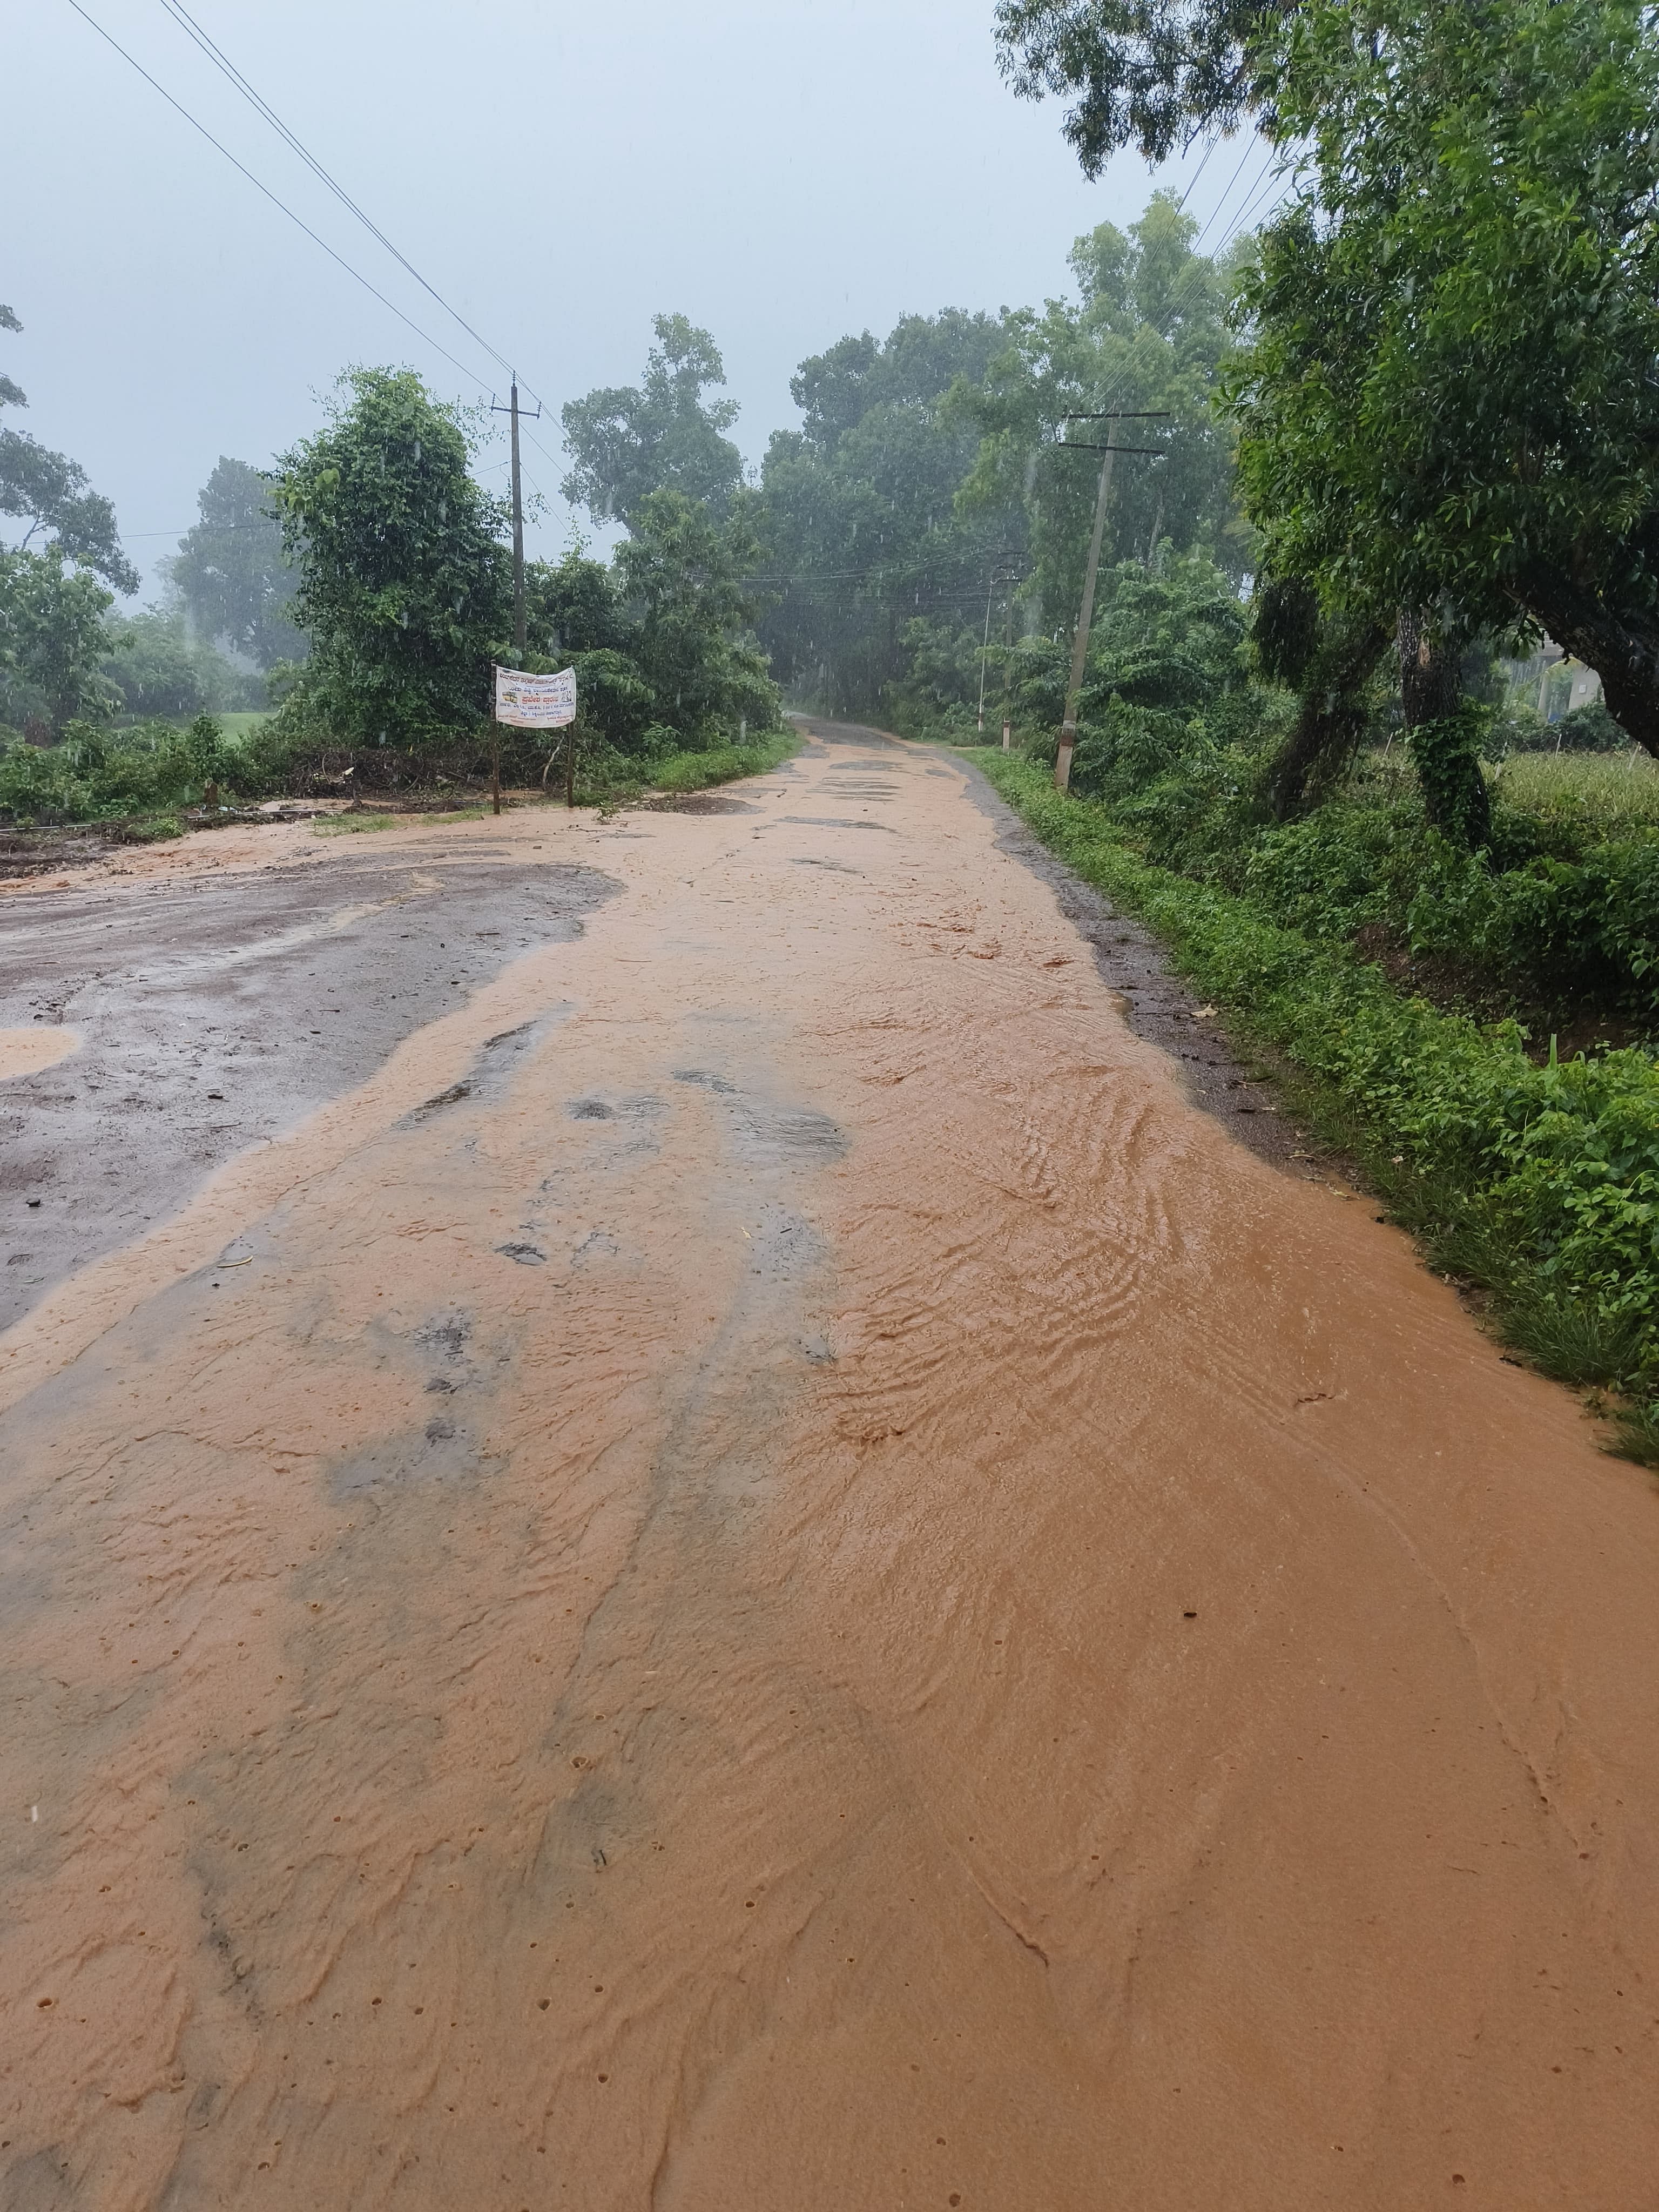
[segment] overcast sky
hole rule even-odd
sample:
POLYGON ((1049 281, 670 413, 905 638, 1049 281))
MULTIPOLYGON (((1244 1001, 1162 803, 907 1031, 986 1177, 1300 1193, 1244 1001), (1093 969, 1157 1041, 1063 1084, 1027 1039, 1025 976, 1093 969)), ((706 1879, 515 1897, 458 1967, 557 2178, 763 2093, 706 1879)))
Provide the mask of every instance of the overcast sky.
MULTIPOLYGON (((596 385, 637 381, 656 311, 680 310, 712 331, 723 351, 744 453, 758 461, 771 430, 795 422, 787 380, 797 362, 850 330, 884 333, 902 313, 1032 304, 1066 289, 1071 240, 1099 220, 1132 221, 1158 180, 1127 157, 1091 186, 1060 136, 1060 106, 1017 101, 998 75, 985 0, 183 0, 193 17, 417 269, 549 404, 525 462, 550 507, 531 543, 555 553, 568 537, 557 406, 596 385)), ((26 330, 0 338, 0 364, 28 393, 29 412, 6 419, 79 460, 115 505, 130 552, 148 572, 196 516, 196 494, 222 452, 260 465, 318 422, 318 395, 348 362, 414 364, 447 397, 505 397, 505 374, 325 191, 155 0, 83 0, 88 13, 264 183, 463 365, 458 368, 345 274, 161 99, 65 0, 29 0, 8 19, 6 124, 0 158, 8 218, 0 289, 26 330)), ((1201 216, 1233 167, 1219 159, 1193 196, 1201 216)))

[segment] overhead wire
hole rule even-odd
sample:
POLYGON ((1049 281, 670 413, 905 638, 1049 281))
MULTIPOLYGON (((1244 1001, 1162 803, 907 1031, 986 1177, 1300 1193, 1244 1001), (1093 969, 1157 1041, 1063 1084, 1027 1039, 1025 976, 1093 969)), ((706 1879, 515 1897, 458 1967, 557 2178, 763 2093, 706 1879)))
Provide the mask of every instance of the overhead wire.
POLYGON ((282 198, 249 169, 145 68, 78 0, 67 0, 67 3, 210 145, 337 264, 426 343, 458 369, 476 386, 484 389, 489 382, 420 326, 303 220, 282 198))
MULTIPOLYGON (((294 132, 179 0, 159 0, 159 4, 293 150, 319 179, 416 283, 501 367, 517 377, 512 358, 499 349, 446 299, 294 132)), ((539 398, 526 384, 523 388, 540 404, 539 398)))
POLYGON ((1204 154, 1197 168, 1183 192, 1176 211, 1178 215, 1183 211, 1194 191, 1203 175, 1212 156, 1222 141, 1218 133, 1206 141, 1204 154))
MULTIPOLYGON (((1196 252, 1230 198, 1255 149, 1254 133, 1247 143, 1237 169, 1194 240, 1194 249, 1196 252)), ((1273 149, 1269 146, 1267 167, 1271 167, 1273 157, 1273 149)))
MULTIPOLYGON (((418 284, 497 364, 518 380, 515 364, 450 304, 306 146, 179 0, 159 0, 159 4, 330 191, 418 284)), ((426 331, 349 262, 241 161, 137 60, 78 0, 68 0, 76 12, 218 152, 315 244, 418 337, 482 388, 487 380, 426 331)), ((1224 252, 1271 180, 1275 167, 1271 150, 1269 159, 1234 223, 1207 258, 1212 260, 1224 252)), ((1235 190, 1252 149, 1247 143, 1235 172, 1194 240, 1194 253, 1235 190)), ((1183 210, 1221 140, 1212 138, 1176 208, 1183 210)), ((863 581, 883 573, 880 567, 860 571, 823 572, 814 581, 863 581)), ((750 580, 758 585, 779 585, 793 591, 808 578, 750 580)), ((556 467, 555 458, 526 428, 522 435, 556 467)), ((540 408, 546 404, 526 382, 521 388, 540 408)), ((913 599, 913 587, 900 586, 893 599, 913 599)), ((1195 265, 1182 282, 1189 284, 1201 272, 1195 265)), ((538 498, 546 499, 532 477, 529 479, 538 498)), ((139 537, 172 534, 157 532, 129 533, 139 537)))

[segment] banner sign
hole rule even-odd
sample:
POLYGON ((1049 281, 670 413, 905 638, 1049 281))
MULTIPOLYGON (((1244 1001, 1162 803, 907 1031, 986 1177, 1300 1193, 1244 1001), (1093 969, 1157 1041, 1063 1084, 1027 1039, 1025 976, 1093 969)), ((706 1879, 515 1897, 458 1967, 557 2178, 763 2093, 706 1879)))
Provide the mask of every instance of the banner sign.
POLYGON ((544 677, 496 666, 495 719, 503 723, 531 728, 552 728, 568 725, 574 720, 577 709, 576 676, 574 668, 544 677))

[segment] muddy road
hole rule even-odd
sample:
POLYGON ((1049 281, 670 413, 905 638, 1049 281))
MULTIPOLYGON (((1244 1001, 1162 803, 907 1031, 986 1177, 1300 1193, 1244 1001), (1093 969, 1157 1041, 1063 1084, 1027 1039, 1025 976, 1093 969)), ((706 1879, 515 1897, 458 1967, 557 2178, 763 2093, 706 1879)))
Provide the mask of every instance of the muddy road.
POLYGON ((1650 1477, 1600 1455, 1571 1398, 1508 1364, 1372 1212, 1194 1102, 1258 1105, 1158 979, 1115 984, 1090 937, 1139 960, 1029 865, 1006 818, 952 762, 823 725, 794 763, 692 813, 557 814, 322 841, 303 826, 227 832, 0 900, 0 1203, 12 1324, 0 1340, 0 1567, 8 1653, 0 1754, 8 1881, 0 1937, 0 2203, 6 2206, 732 2212, 1456 2206, 1651 2208, 1659 2163, 1658 1504, 1650 1477), (1170 1052, 1127 1026, 1135 997, 1156 999, 1170 1052))

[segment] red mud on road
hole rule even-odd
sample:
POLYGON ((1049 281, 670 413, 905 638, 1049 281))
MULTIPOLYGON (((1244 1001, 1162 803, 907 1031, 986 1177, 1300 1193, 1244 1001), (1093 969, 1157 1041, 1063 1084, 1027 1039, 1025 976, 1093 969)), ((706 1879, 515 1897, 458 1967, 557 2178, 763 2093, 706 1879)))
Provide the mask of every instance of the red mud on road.
POLYGON ((1124 1024, 1051 891, 1005 854, 958 771, 911 749, 813 746, 731 816, 512 817, 487 837, 619 882, 573 940, 519 957, 295 1133, 229 1163, 171 1220, 74 1275, 0 1341, 7 1703, 0 1747, 9 1870, 0 1956, 0 2202, 35 2207, 740 2208, 1135 2208, 1651 2207, 1656 2191, 1659 1511, 1647 1476, 1598 1455, 1572 1399, 1504 1363, 1396 1233, 1243 1152, 1124 1024))

